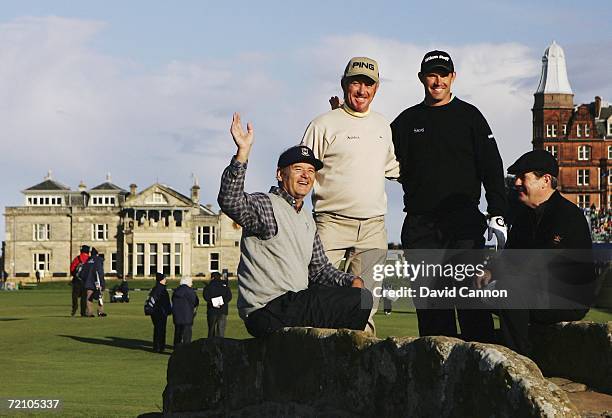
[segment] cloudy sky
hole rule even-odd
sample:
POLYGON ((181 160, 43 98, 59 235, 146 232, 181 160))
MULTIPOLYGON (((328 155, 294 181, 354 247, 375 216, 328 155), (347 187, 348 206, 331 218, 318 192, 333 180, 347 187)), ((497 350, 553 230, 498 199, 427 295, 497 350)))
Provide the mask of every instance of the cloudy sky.
MULTIPOLYGON (((592 1, 587 9, 571 1, 503 1, 499 0, 416 2, 392 1, 307 1, 232 2, 226 7, 219 2, 193 1, 170 2, 154 1, 19 1, 3 1, 0 13, 0 163, 3 170, 0 185, 0 207, 19 205, 24 201, 20 191, 42 181, 48 170, 60 181, 74 189, 82 179, 90 188, 104 181, 107 172, 115 183, 125 188, 134 181, 141 190, 158 180, 188 194, 192 172, 199 176, 203 203, 214 203, 221 172, 235 150, 228 129, 233 110, 255 125, 256 139, 247 181, 249 191, 267 189, 273 181, 275 160, 281 150, 299 141, 309 120, 328 109, 328 96, 339 94, 339 77, 350 56, 369 55, 380 63, 382 85, 372 107, 392 120, 401 110, 422 100, 422 89, 416 77, 421 56, 430 49, 446 49, 454 58, 458 75, 454 91, 460 97, 478 106, 489 122, 498 141, 505 167, 531 146, 531 108, 540 73, 542 51, 554 40, 564 48, 576 103, 591 102, 596 94, 612 102, 612 35, 609 0, 592 1)), ((398 242, 402 218, 400 185, 389 184, 389 238, 398 242)), ((4 219, 0 219, 0 229, 4 237, 4 219)))

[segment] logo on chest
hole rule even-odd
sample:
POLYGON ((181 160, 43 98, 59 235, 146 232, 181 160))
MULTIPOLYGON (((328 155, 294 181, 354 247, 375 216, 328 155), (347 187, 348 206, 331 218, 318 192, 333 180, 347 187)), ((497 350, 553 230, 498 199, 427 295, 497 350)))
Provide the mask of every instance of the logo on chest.
POLYGON ((415 133, 423 133, 425 132, 425 128, 424 127, 422 128, 414 128, 413 131, 415 133))
POLYGON ((552 238, 552 243, 555 245, 559 245, 564 237, 560 237, 562 236, 558 234, 554 234, 552 238))
POLYGON ((348 135, 347 138, 347 140, 357 140, 361 138, 357 135, 348 135))

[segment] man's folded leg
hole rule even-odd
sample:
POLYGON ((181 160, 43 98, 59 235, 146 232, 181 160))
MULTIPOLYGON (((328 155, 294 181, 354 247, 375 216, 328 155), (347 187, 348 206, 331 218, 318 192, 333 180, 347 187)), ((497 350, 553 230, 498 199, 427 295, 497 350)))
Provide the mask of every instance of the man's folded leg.
POLYGON ((373 302, 372 295, 368 290, 349 287, 330 287, 318 285, 313 286, 298 292, 289 292, 275 299, 262 308, 248 315, 245 324, 248 332, 255 337, 263 336, 286 327, 294 327, 345 328, 357 330, 363 330, 366 325, 373 302))

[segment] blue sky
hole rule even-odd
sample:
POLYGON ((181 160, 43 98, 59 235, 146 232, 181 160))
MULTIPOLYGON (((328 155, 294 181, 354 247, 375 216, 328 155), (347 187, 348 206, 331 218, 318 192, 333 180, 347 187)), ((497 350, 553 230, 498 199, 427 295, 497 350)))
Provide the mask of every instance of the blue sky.
MULTIPOLYGON (((136 1, 3 1, 0 14, 0 120, 3 134, 0 143, 0 163, 11 176, 0 183, 0 207, 22 203, 21 190, 41 181, 49 168, 56 178, 74 189, 81 179, 90 187, 102 182, 109 171, 115 182, 124 187, 135 181, 141 190, 158 180, 187 193, 192 171, 200 178, 204 203, 214 203, 220 173, 234 149, 227 131, 232 111, 237 110, 256 125, 256 144, 246 186, 251 190, 266 189, 273 180, 274 163, 280 150, 299 141, 308 121, 327 109, 327 97, 339 93, 339 77, 346 62, 352 55, 368 55, 379 60, 383 82, 372 107, 392 120, 401 110, 422 100, 422 91, 415 76, 422 53, 434 48, 448 49, 457 64, 456 94, 478 106, 490 123, 497 138, 505 166, 530 147, 532 95, 539 79, 541 54, 554 39, 564 48, 576 103, 592 101, 595 94, 612 101, 612 34, 609 1, 590 2, 588 8, 570 1, 354 2, 232 2, 230 6, 217 2, 191 1, 172 2, 136 1)), ((389 184, 389 237, 397 242, 402 219, 400 186, 389 184)))

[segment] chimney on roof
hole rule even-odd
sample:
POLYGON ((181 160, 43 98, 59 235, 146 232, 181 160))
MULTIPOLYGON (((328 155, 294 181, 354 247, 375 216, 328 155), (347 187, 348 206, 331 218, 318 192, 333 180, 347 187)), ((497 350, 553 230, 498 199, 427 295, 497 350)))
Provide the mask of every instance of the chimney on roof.
POLYGON ((44 179, 45 180, 51 180, 52 178, 52 171, 53 170, 49 169, 47 174, 44 179))
POLYGON ((200 198, 200 187, 196 184, 194 184, 191 189, 191 199, 194 204, 199 204, 200 198))
POLYGON ((196 205, 198 205, 200 200, 200 191, 199 182, 197 177, 193 172, 192 174, 193 182, 194 182, 192 187, 191 190, 191 198, 192 202, 196 205))
POLYGON ((600 117, 601 107, 601 103, 602 101, 600 96, 595 96, 595 118, 599 118, 600 117))
POLYGON ((81 180, 80 185, 79 183, 78 188, 79 192, 85 192, 87 187, 85 186, 87 185, 85 185, 83 180, 81 180))
POLYGON ((137 187, 138 186, 134 183, 130 184, 130 196, 133 197, 136 195, 137 187))

